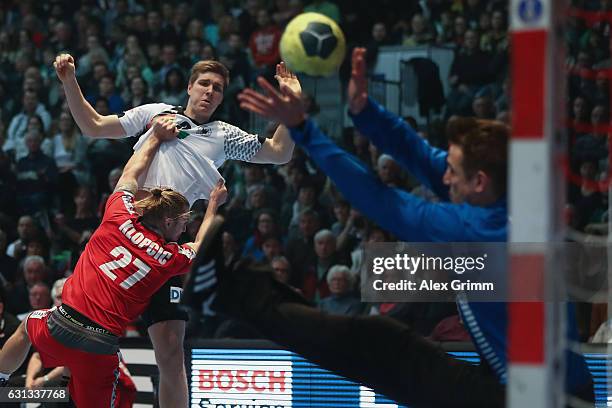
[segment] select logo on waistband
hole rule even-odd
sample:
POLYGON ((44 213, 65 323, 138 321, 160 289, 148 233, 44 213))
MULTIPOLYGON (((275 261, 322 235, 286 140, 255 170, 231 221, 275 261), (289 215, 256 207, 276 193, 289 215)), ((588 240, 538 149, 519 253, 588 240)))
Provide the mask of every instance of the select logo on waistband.
POLYGON ((170 286, 170 303, 180 303, 181 297, 182 297, 183 289, 179 287, 170 286))

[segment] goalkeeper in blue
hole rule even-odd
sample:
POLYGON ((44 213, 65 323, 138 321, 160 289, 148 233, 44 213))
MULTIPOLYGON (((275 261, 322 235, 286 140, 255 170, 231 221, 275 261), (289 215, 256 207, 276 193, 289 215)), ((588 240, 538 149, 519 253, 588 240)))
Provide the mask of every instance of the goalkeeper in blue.
MULTIPOLYGON (((446 130, 450 148, 445 151, 432 147, 400 118, 386 110, 368 97, 363 48, 353 52, 352 73, 348 94, 350 114, 358 130, 375 144, 379 150, 390 155, 442 200, 438 203, 428 202, 402 190, 386 186, 354 157, 338 147, 307 118, 298 96, 287 89, 279 92, 263 80, 259 81, 266 95, 247 88, 239 97, 242 108, 287 125, 293 139, 332 180, 355 208, 401 240, 416 242, 505 242, 508 234, 507 191, 506 187, 509 128, 501 122, 461 117, 448 123, 446 130)), ((312 308, 291 290, 244 265, 242 270, 227 273, 220 280, 216 301, 216 309, 251 323, 270 339, 331 370, 351 378, 411 407, 500 407, 505 405, 505 386, 507 377, 508 319, 507 303, 481 303, 458 299, 458 308, 482 361, 481 366, 473 366, 453 359, 403 324, 384 317, 365 316, 349 317, 325 315, 312 308)), ((566 391, 589 401, 593 401, 593 384, 582 355, 567 351, 566 391)), ((576 342, 577 332, 573 308, 568 305, 567 337, 576 342)))

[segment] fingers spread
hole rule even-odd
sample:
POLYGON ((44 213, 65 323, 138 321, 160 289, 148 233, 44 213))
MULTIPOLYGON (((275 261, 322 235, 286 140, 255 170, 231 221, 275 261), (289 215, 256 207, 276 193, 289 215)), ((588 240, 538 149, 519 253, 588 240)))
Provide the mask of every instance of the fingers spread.
POLYGON ((281 95, 278 92, 267 80, 262 77, 258 77, 257 80, 258 84, 274 99, 281 99, 281 95))
POLYGON ((247 110, 254 113, 264 117, 269 117, 269 113, 267 109, 263 109, 260 105, 244 101, 240 101, 240 107, 245 110, 247 110))
POLYGON ((252 89, 248 88, 244 90, 238 95, 239 100, 242 97, 248 98, 254 101, 261 102, 259 103, 269 104, 272 102, 271 98, 261 94, 252 89))

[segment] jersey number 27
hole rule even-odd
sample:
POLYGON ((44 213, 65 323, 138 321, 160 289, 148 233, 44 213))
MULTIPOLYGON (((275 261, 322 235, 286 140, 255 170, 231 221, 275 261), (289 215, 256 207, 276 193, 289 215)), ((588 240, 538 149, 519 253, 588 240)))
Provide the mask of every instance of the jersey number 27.
POLYGON ((129 250, 122 246, 117 246, 109 253, 117 259, 98 266, 111 280, 115 281, 118 276, 111 271, 120 268, 124 268, 132 263, 139 269, 121 282, 120 287, 124 289, 128 289, 141 280, 149 273, 151 269, 148 265, 138 258, 133 257, 129 250))

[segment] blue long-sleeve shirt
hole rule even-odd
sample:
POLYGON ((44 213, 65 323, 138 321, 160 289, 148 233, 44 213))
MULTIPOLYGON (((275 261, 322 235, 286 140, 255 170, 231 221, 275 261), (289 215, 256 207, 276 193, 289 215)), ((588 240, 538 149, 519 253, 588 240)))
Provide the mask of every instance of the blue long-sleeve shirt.
MULTIPOLYGON (((431 203, 402 190, 386 186, 360 161, 334 144, 312 121, 307 120, 302 129, 291 128, 290 133, 296 144, 300 145, 326 174, 331 178, 347 200, 369 218, 404 241, 421 242, 503 242, 507 240, 508 213, 506 199, 502 198, 488 207, 474 206, 466 203, 458 204, 447 202, 431 203)), ((443 200, 449 200, 448 189, 441 180, 447 166, 447 152, 433 147, 420 137, 400 118, 370 100, 361 113, 352 116, 355 126, 381 150, 391 156, 422 183, 431 189, 443 200)), ((502 383, 506 381, 507 351, 507 331, 508 317, 506 304, 469 302, 459 299, 458 304, 464 321, 478 351, 495 372, 502 383)), ((573 391, 589 382, 590 375, 582 357, 568 351, 567 378, 568 391, 573 391)), ((568 308, 568 337, 574 340, 578 338, 572 306, 568 308)))

